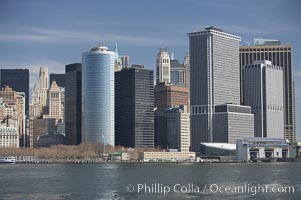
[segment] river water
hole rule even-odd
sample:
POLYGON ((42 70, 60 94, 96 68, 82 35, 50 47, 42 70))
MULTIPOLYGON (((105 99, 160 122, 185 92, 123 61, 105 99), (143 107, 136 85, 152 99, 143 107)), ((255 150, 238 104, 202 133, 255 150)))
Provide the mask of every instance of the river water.
POLYGON ((6 200, 17 199, 44 199, 67 199, 73 200, 106 199, 211 199, 282 199, 301 199, 301 163, 237 163, 233 164, 209 163, 181 164, 117 164, 17 164, 13 165, 5 164, 0 164, 0 199, 6 200))

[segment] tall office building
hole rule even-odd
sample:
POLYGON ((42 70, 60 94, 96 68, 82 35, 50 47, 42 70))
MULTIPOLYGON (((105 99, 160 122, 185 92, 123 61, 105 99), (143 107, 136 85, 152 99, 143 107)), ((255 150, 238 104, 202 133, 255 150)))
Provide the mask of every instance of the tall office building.
POLYGON ((243 127, 238 134, 232 131, 235 127, 225 126, 228 131, 223 131, 224 135, 220 134, 219 123, 231 125, 231 121, 235 119, 242 120, 235 123, 248 126, 249 121, 239 117, 245 112, 251 120, 254 116, 246 111, 240 112, 240 110, 246 110, 240 105, 239 47, 240 37, 226 33, 221 30, 214 27, 209 27, 202 31, 188 33, 189 38, 190 58, 190 91, 191 113, 191 145, 193 151, 199 151, 200 142, 227 142, 234 143, 233 138, 239 139, 246 136, 253 136, 253 132, 248 130, 244 131, 243 127), (220 112, 215 108, 220 105, 227 117, 219 118, 220 112), (236 105, 230 112, 230 107, 229 103, 236 105))
POLYGON ((29 112, 29 70, 27 69, 0 69, 0 87, 3 88, 6 86, 8 86, 17 92, 24 92, 26 96, 25 105, 25 111, 27 115, 29 112))
POLYGON ((40 112, 39 108, 40 110, 39 101, 39 89, 36 83, 35 82, 33 89, 32 87, 31 97, 31 101, 29 107, 29 114, 30 116, 34 116, 35 117, 40 116, 40 112))
POLYGON ((179 60, 170 60, 170 81, 173 85, 183 87, 187 86, 186 85, 186 69, 184 65, 179 62, 179 60))
POLYGON ((254 61, 254 64, 247 65, 243 67, 244 95, 243 93, 244 101, 245 105, 251 106, 254 117, 254 137, 284 138, 283 109, 283 74, 282 67, 272 65, 271 61, 254 61))
POLYGON ((65 126, 66 144, 71 145, 77 145, 81 143, 82 139, 82 125, 81 127, 82 121, 81 117, 82 105, 82 67, 81 63, 75 63, 66 65, 65 70, 66 76, 65 99, 65 126))
POLYGON ((114 134, 114 86, 114 71, 115 57, 113 51, 109 51, 107 47, 101 46, 93 47, 89 52, 82 53, 82 81, 83 109, 83 133, 82 142, 102 142, 114 146, 115 141, 114 134))
POLYGON ((130 66, 130 57, 126 55, 122 55, 124 56, 120 56, 122 68, 129 68, 130 66))
POLYGON ((160 48, 159 51, 158 55, 157 53, 156 66, 156 79, 157 84, 161 82, 171 83, 170 82, 170 59, 169 54, 167 50, 168 49, 160 48))
POLYGON ((37 143, 40 136, 51 133, 52 134, 56 132, 56 120, 51 118, 45 119, 33 118, 32 121, 31 126, 33 126, 29 128, 31 132, 29 133, 30 137, 32 137, 32 141, 30 141, 31 145, 33 145, 29 147, 38 147, 37 143))
POLYGON ((47 96, 48 102, 48 108, 49 112, 47 115, 43 115, 43 118, 50 118, 58 120, 62 120, 64 119, 63 116, 64 116, 62 106, 63 106, 62 95, 63 97, 62 93, 64 92, 64 89, 58 86, 55 80, 53 80, 50 87, 48 91, 48 98, 47 96))
POLYGON ((49 84, 53 83, 51 82, 55 80, 58 86, 61 87, 65 88, 65 78, 66 80, 65 76, 67 75, 63 74, 57 74, 51 73, 49 77, 49 84))
POLYGON ((176 149, 182 152, 188 152, 190 149, 190 115, 187 108, 187 105, 182 105, 178 106, 172 107, 166 109, 158 115, 160 122, 157 126, 157 132, 156 130, 155 140, 156 146, 160 146, 161 148, 168 149, 176 149))
POLYGON ((189 109, 190 102, 189 104, 189 91, 187 88, 176 86, 171 85, 173 84, 162 83, 160 83, 155 86, 154 95, 155 93, 155 106, 159 112, 173 106, 186 105, 187 105, 189 109))
MULTIPOLYGON (((295 102, 295 96, 293 75, 292 52, 292 45, 280 45, 280 41, 271 43, 262 39, 260 43, 257 42, 258 46, 240 46, 240 61, 241 77, 243 77, 242 72, 243 66, 247 65, 252 64, 257 60, 266 60, 271 61, 273 65, 279 66, 283 67, 283 70, 284 104, 283 110, 284 114, 284 130, 285 138, 292 142, 297 140, 296 139, 295 102)), ((243 79, 241 82, 241 87, 243 90, 243 79)), ((242 103, 244 103, 243 97, 241 99, 242 103)))
POLYGON ((154 148, 154 89, 153 85, 154 81, 154 75, 153 70, 145 69, 141 67, 134 68, 125 68, 121 71, 115 73, 115 144, 127 147, 142 148, 154 148))
POLYGON ((46 67, 42 67, 40 68, 39 77, 39 92, 40 98, 39 96, 40 102, 40 112, 44 114, 47 113, 47 101, 49 85, 49 79, 48 68, 46 67))

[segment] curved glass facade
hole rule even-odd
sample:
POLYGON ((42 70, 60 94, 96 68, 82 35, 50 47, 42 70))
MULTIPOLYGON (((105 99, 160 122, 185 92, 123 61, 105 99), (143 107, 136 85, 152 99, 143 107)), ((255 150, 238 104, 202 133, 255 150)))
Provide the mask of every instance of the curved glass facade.
POLYGON ((107 50, 107 47, 95 47, 88 52, 82 53, 82 67, 83 73, 82 77, 83 107, 83 141, 88 142, 104 142, 105 144, 114 145, 114 75, 114 52, 107 50))

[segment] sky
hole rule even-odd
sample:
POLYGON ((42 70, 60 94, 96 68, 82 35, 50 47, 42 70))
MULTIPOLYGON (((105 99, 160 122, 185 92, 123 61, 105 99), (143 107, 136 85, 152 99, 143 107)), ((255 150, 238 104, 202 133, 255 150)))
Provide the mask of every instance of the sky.
POLYGON ((101 44, 114 50, 117 42, 120 55, 129 55, 132 63, 145 65, 146 68, 155 69, 156 57, 159 48, 163 47, 174 53, 174 57, 182 62, 186 51, 188 51, 188 41, 187 32, 196 31, 212 25, 218 27, 231 34, 237 35, 242 37, 241 45, 253 44, 253 38, 261 38, 278 39, 284 44, 291 44, 293 48, 293 59, 296 101, 297 131, 297 138, 301 142, 301 33, 301 18, 300 14, 301 0, 254 0, 250 1, 244 0, 158 0, 145 1, 137 0, 116 0, 112 1, 96 0, 75 1, 67 0, 22 0, 0 0, 0 68, 28 68, 30 72, 30 87, 37 81, 39 67, 48 66, 51 73, 64 73, 64 65, 76 62, 81 62, 81 53, 88 51, 91 47, 101 44))

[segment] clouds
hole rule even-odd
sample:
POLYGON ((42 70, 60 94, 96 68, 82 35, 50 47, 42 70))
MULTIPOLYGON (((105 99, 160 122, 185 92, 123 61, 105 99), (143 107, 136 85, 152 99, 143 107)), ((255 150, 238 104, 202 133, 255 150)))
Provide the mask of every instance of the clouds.
POLYGON ((32 27, 28 28, 25 28, 25 30, 15 34, 15 31, 11 30, 10 33, 0 33, 0 42, 37 42, 49 44, 49 43, 72 44, 79 44, 92 43, 103 42, 110 43, 118 41, 125 44, 129 44, 139 46, 165 46, 186 45, 185 41, 178 40, 165 37, 159 37, 140 35, 118 34, 116 32, 102 31, 86 31, 71 29, 55 29, 45 28, 32 27))

